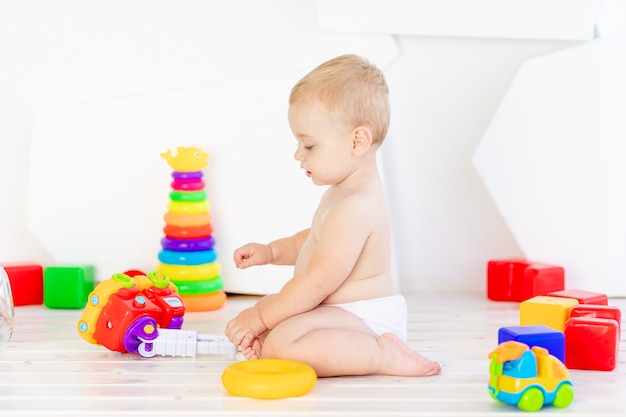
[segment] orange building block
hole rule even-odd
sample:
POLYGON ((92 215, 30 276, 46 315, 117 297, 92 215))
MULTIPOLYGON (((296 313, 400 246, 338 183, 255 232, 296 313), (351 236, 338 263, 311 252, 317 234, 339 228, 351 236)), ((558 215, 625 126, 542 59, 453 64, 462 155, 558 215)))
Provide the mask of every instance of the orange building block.
POLYGON ((567 321, 570 317, 571 308, 579 304, 577 300, 572 298, 543 296, 536 296, 520 303, 520 325, 544 325, 559 331, 563 332, 567 321))

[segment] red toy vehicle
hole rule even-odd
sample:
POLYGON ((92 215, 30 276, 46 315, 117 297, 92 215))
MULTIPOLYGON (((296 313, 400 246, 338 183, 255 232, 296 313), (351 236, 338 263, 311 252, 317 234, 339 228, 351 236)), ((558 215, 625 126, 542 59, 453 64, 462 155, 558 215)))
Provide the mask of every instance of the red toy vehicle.
POLYGON ((89 296, 89 300, 82 316, 78 323, 78 331, 82 338, 91 343, 103 345, 109 349, 120 352, 134 352, 144 356, 153 356, 152 345, 158 334, 157 328, 181 329, 185 310, 184 305, 175 287, 164 274, 156 272, 146 275, 138 275, 131 277, 125 274, 115 274, 108 280, 101 282, 89 296))

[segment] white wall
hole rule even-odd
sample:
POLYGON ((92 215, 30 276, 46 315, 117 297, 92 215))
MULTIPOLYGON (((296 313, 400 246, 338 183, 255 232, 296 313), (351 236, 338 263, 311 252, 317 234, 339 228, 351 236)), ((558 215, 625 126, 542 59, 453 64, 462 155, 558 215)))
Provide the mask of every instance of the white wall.
MULTIPOLYGON (((11 190, 11 209, 21 216, 2 215, 6 222, 31 232, 46 252, 34 253, 24 241, 28 236, 23 232, 2 236, 8 247, 23 247, 23 251, 0 252, 1 262, 32 259, 45 263, 93 263, 99 280, 127 269, 151 270, 156 266, 171 171, 159 153, 181 146, 198 146, 212 154, 205 173, 222 272, 227 291, 258 293, 277 290, 290 276, 289 268, 271 266, 244 271, 235 270, 231 258, 234 248, 250 240, 267 241, 307 228, 322 191, 308 181, 292 156, 295 144, 286 121, 288 90, 305 72, 325 60, 348 51, 365 55, 384 67, 399 54, 391 35, 326 33, 318 30, 314 1, 129 1, 88 2, 67 0, 55 2, 41 0, 25 2, 0 1, 0 80, 26 104, 24 111, 32 120, 32 133, 11 138, 30 152, 9 160, 11 170, 20 173, 28 186, 15 189, 11 175, 1 179, 11 190)), ((14 118, 10 112, 1 117, 14 118)))
POLYGON ((387 71, 392 95, 393 120, 383 154, 393 216, 399 274, 403 289, 409 291, 436 291, 454 289, 483 291, 487 260, 493 259, 524 256, 472 165, 472 155, 521 62, 526 58, 570 45, 561 41, 546 41, 542 42, 400 36, 398 41, 403 54, 387 71))
POLYGON ((0 81, 0 253, 0 262, 17 261, 35 261, 45 263, 53 262, 51 258, 26 228, 26 214, 29 168, 29 145, 31 133, 32 117, 32 112, 29 106, 7 88, 4 82, 0 81))
MULTIPOLYGON (((467 35, 432 33, 432 16, 428 27, 394 33, 381 32, 372 24, 335 15, 341 8, 327 10, 329 2, 308 0, 238 1, 24 1, 0 1, 0 189, 0 262, 32 260, 44 263, 75 261, 95 263, 99 280, 126 267, 149 269, 155 264, 168 188, 169 169, 158 153, 177 146, 197 145, 213 154, 206 172, 224 277, 229 291, 254 292, 274 291, 289 275, 284 269, 236 271, 229 262, 235 245, 251 240, 268 240, 299 224, 306 227, 320 191, 305 181, 291 157, 293 145, 286 123, 286 100, 290 86, 316 64, 341 53, 354 52, 368 57, 385 70, 392 92, 392 125, 382 153, 392 214, 398 275, 402 291, 484 291, 486 260, 523 254, 472 165, 472 155, 521 63, 528 58, 592 40, 594 19, 584 17, 593 0, 570 2, 575 23, 563 17, 549 31, 533 37, 522 32, 501 34, 502 24, 476 36, 471 16, 463 16, 467 35), (95 185, 79 202, 58 194, 73 182, 95 185), (340 29, 332 22, 346 22, 340 29)), ((425 7, 437 1, 397 1, 386 11, 412 7, 415 13, 429 12, 446 22, 439 10, 425 7)), ((476 1, 475 16, 489 16, 489 0, 476 1)), ((371 14, 379 19, 393 22, 394 13, 371 14)), ((504 18, 496 13, 487 22, 504 18)))

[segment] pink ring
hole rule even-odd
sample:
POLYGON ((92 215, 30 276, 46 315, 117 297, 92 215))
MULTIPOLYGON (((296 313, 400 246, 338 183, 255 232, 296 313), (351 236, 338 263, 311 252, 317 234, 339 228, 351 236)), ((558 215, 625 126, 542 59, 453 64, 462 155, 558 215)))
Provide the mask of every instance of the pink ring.
POLYGON ((171 188, 175 190, 190 191, 201 190, 205 188, 205 182, 201 179, 178 179, 171 182, 171 188))

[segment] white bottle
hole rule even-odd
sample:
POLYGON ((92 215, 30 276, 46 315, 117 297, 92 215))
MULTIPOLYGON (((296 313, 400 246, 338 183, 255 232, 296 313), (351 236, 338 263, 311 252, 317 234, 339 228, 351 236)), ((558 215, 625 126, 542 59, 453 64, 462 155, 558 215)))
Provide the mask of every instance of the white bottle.
POLYGON ((7 274, 3 267, 0 264, 0 345, 8 341, 11 337, 14 326, 14 307, 11 289, 9 279, 7 274))

